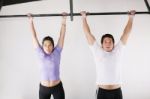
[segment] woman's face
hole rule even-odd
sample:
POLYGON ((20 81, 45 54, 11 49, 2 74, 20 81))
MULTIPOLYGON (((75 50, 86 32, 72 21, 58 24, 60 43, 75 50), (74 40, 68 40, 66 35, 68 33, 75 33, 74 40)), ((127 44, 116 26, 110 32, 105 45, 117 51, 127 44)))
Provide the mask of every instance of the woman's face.
POLYGON ((50 40, 45 40, 43 44, 43 49, 45 53, 50 54, 53 50, 53 45, 50 40))
POLYGON ((112 38, 107 37, 105 38, 104 39, 102 45, 102 47, 105 51, 110 52, 111 52, 114 47, 114 44, 112 38))

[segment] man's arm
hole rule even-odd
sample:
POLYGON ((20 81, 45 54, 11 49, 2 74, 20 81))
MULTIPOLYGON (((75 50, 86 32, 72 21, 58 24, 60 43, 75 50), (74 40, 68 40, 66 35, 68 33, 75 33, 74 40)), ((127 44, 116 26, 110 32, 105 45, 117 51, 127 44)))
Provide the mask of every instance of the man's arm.
POLYGON ((123 32, 123 36, 122 34, 120 41, 121 40, 124 45, 126 44, 128 39, 131 32, 133 21, 135 14, 136 13, 135 10, 132 10, 130 11, 128 16, 129 16, 128 22, 123 32))
POLYGON ((86 37, 89 45, 93 45, 94 41, 95 43, 95 38, 92 34, 90 30, 89 26, 87 22, 86 16, 86 12, 84 11, 81 12, 83 24, 83 29, 86 37))

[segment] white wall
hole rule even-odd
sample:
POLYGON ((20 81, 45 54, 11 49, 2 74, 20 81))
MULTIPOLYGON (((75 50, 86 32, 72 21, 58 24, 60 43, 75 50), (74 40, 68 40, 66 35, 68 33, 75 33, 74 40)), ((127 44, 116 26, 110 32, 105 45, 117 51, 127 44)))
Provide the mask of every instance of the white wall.
MULTIPOLYGON (((0 99, 38 99, 39 81, 39 66, 36 57, 31 38, 31 34, 29 26, 28 18, 22 18, 2 19, 1 17, 0 22, 0 99)), ((64 48, 62 53, 61 66, 61 76, 63 83, 66 95, 66 99, 94 99, 95 97, 96 86, 95 81, 95 66, 92 55, 88 47, 82 28, 81 21, 81 17, 74 17, 73 23, 68 16, 67 25, 67 29, 65 43, 64 48)), ((150 28, 149 30, 150 22, 150 15, 136 15, 135 18, 132 32, 125 50, 123 66, 123 79, 124 83, 122 87, 124 99, 150 99, 150 81, 149 77, 150 73, 150 62, 148 56, 150 56, 150 38, 150 28)), ((144 0, 113 0, 113 2, 109 0, 74 0, 74 12, 80 12, 81 10, 85 10, 91 12, 98 12, 121 11, 126 11, 132 9, 139 11, 145 11, 147 10, 144 3, 144 0)), ((25 14, 29 12, 32 13, 60 13, 64 11, 69 12, 69 0, 45 0, 45 1, 22 4, 18 5, 14 5, 2 8, 1 14, 25 14)), ((99 41, 101 36, 101 35, 105 33, 112 33, 118 42, 128 19, 127 15, 120 15, 118 16, 89 16, 88 21, 92 32, 99 41)), ((44 36, 49 35, 54 37, 56 43, 58 38, 60 29, 61 17, 44 17, 42 18, 34 18, 34 21, 40 42, 44 36)))

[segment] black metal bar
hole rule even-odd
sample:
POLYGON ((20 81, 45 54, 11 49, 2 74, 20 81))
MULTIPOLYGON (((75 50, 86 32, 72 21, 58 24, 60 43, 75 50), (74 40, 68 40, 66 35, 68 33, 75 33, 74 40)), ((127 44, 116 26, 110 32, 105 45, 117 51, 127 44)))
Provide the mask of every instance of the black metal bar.
POLYGON ((3 0, 0 0, 0 11, 1 9, 3 4, 3 0))
MULTIPOLYGON (((129 13, 127 12, 104 12, 96 13, 98 12, 94 12, 92 13, 87 13, 87 15, 125 15, 129 13)), ((58 16, 62 16, 62 14, 32 14, 33 17, 51 17, 58 16)), ((21 17, 29 17, 26 15, 0 15, 0 18, 8 18, 21 17)), ((80 13, 72 13, 71 15, 71 13, 66 16, 80 16, 80 13)), ((150 12, 136 12, 136 14, 150 14, 150 12)))
MULTIPOLYGON (((58 16, 62 16, 62 14, 32 14, 32 17, 49 17, 52 16, 50 17, 58 16)), ((0 18, 6 18, 19 17, 29 17, 26 15, 0 15, 0 18)), ((71 16, 69 14, 66 16, 71 16)))
MULTIPOLYGON (((127 15, 129 13, 127 12, 103 12, 99 13, 87 13, 87 15, 127 15)), ((136 12, 136 14, 150 14, 150 12, 136 12)), ((72 15, 76 16, 80 16, 82 14, 78 13, 75 13, 72 15)))
POLYGON ((73 0, 70 0, 70 16, 72 22, 73 20, 73 0))
POLYGON ((150 12, 150 6, 147 0, 144 0, 144 1, 149 12, 150 12))
POLYGON ((42 1, 40 0, 3 0, 3 6, 13 5, 14 4, 18 4, 30 2, 37 1, 42 1))

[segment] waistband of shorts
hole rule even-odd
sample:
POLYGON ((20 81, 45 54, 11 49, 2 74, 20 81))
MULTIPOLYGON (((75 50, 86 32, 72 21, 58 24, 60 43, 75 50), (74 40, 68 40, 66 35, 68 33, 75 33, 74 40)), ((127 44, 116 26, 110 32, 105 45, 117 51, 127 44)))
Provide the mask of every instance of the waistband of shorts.
POLYGON ((40 87, 46 89, 53 89, 57 88, 62 87, 62 82, 60 80, 60 84, 59 82, 56 86, 50 87, 43 86, 40 82, 40 87))
POLYGON ((106 89, 104 89, 99 87, 98 90, 99 90, 103 92, 112 92, 121 91, 121 87, 116 89, 110 89, 112 90, 106 89))

